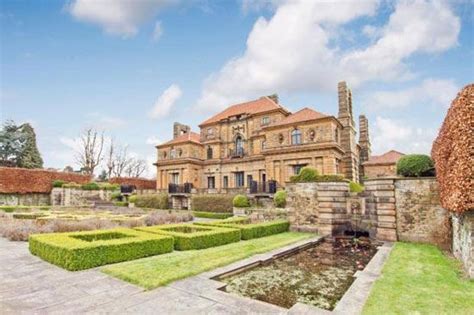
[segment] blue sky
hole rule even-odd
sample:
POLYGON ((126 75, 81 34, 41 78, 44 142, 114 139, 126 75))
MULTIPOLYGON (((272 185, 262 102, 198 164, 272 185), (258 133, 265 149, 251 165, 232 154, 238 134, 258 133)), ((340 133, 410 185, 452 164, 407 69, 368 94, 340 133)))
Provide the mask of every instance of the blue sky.
POLYGON ((195 131, 201 121, 230 104, 277 92, 283 105, 294 111, 307 106, 328 114, 337 114, 337 82, 344 79, 352 87, 355 113, 368 115, 374 155, 393 148, 408 153, 415 152, 428 153, 449 105, 459 89, 473 81, 474 65, 472 1, 337 1, 333 2, 276 0, 238 1, 123 0, 17 1, 1 1, 0 94, 1 120, 12 119, 19 123, 29 120, 36 129, 39 147, 47 166, 60 168, 73 164, 77 136, 85 127, 92 126, 104 129, 108 136, 129 147, 134 154, 151 162, 155 159, 154 144, 170 139, 173 121, 189 123, 195 131))

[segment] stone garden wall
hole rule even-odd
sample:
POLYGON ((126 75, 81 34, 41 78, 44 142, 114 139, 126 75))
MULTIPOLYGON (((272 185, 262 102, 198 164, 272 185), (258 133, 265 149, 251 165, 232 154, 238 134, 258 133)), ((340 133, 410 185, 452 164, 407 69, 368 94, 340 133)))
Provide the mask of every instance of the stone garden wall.
POLYGON ((369 236, 388 241, 395 241, 399 240, 415 242, 422 242, 445 246, 450 235, 448 214, 439 204, 438 187, 435 178, 386 178, 368 180, 364 181, 365 191, 359 194, 350 193, 348 184, 344 182, 292 183, 287 184, 288 200, 288 217, 294 230, 316 230, 321 234, 332 234, 346 231, 361 230, 369 232, 369 236))
POLYGON ((27 193, 23 194, 11 193, 0 193, 0 205, 4 205, 15 206, 19 205, 32 206, 37 206, 50 205, 50 193, 27 193))
POLYGON ((56 206, 92 206, 98 201, 110 201, 113 191, 107 190, 86 190, 71 188, 53 188, 51 195, 51 205, 56 206))
POLYGON ((453 254, 459 259, 463 262, 466 271, 471 278, 474 278, 474 211, 469 211, 462 214, 455 214, 452 216, 453 236, 453 254))

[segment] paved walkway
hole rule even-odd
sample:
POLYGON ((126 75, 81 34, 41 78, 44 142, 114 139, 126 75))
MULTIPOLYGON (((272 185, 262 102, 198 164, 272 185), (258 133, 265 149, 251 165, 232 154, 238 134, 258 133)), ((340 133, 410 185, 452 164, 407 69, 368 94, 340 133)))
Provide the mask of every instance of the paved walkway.
MULTIPOLYGON (((0 237, 0 314, 22 313, 49 314, 76 314, 90 313, 97 314, 122 313, 187 314, 285 314, 289 311, 276 306, 242 297, 234 296, 215 289, 223 284, 209 279, 212 274, 219 274, 219 269, 180 281, 174 282, 168 286, 149 291, 145 291, 141 288, 103 274, 97 268, 85 271, 75 272, 70 272, 45 262, 29 253, 27 242, 11 242, 0 237)), ((247 264, 251 260, 268 257, 273 253, 261 254, 231 265, 224 268, 232 268, 247 264)))

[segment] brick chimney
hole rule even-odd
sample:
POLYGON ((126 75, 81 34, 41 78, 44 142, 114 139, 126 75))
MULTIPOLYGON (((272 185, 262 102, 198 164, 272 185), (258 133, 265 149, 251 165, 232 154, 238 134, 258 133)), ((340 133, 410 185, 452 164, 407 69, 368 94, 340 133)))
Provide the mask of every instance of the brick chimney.
POLYGON ((279 97, 277 93, 275 93, 271 95, 266 96, 271 99, 276 103, 278 104, 279 102, 279 97))
POLYGON ((343 127, 341 134, 341 146, 344 151, 342 162, 342 171, 344 176, 348 179, 357 182, 359 181, 359 156, 356 145, 356 134, 355 123, 353 118, 352 101, 352 92, 347 86, 346 81, 338 82, 338 104, 339 108, 338 119, 341 123, 343 127))
POLYGON ((364 175, 364 171, 362 165, 363 162, 368 161, 371 155, 371 146, 369 132, 369 125, 368 120, 365 115, 360 115, 359 118, 359 135, 360 155, 359 160, 360 166, 359 171, 361 179, 361 181, 364 175))
POLYGON ((182 124, 178 122, 174 122, 173 129, 173 140, 181 135, 189 133, 191 129, 190 130, 190 126, 182 124))

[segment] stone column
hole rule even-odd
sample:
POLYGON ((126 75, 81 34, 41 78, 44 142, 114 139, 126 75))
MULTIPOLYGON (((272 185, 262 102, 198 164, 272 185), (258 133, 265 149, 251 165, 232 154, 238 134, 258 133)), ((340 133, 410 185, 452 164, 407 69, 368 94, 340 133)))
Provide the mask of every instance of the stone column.
POLYGON ((330 235, 342 232, 347 228, 349 217, 347 213, 347 198, 349 194, 349 187, 347 182, 319 182, 316 187, 317 191, 316 194, 318 203, 319 215, 319 233, 322 235, 330 235))
POLYGON ((375 210, 377 214, 377 239, 387 241, 397 241, 397 232, 396 230, 397 226, 396 217, 395 194, 395 190, 394 179, 378 179, 374 180, 368 180, 364 182, 366 192, 371 194, 373 198, 373 202, 375 206, 375 210))

